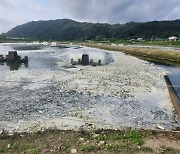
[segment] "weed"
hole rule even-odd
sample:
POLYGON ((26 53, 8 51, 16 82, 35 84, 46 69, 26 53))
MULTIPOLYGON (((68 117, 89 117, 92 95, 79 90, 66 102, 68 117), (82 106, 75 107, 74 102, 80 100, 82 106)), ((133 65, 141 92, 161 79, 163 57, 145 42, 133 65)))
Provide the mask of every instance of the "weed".
POLYGON ((39 154, 39 150, 35 148, 33 149, 31 149, 31 154, 39 154))
POLYGON ((131 141, 138 145, 142 145, 143 143, 143 134, 139 131, 135 130, 131 130, 122 134, 117 134, 111 137, 112 140, 121 140, 125 142, 131 141))
POLYGON ((105 147, 107 150, 119 151, 122 147, 121 145, 115 144, 106 144, 105 147))
POLYGON ((179 153, 179 151, 174 149, 171 147, 167 147, 163 145, 159 147, 162 149, 161 150, 160 154, 174 154, 179 153))
POLYGON ((62 150, 66 150, 70 147, 70 143, 68 142, 63 142, 61 146, 62 150))
POLYGON ((121 140, 125 142, 131 141, 138 145, 142 145, 144 143, 143 141, 144 133, 143 135, 140 131, 136 130, 132 130, 128 131, 124 133, 119 133, 107 136, 108 135, 102 134, 101 134, 95 137, 92 138, 95 139, 99 141, 108 140, 108 139, 116 141, 117 140, 121 140))
POLYGON ((144 143, 143 140, 143 135, 140 131, 134 130, 132 130, 124 134, 124 139, 126 140, 130 140, 134 142, 134 143, 138 145, 142 145, 144 143))
POLYGON ((96 148, 94 147, 95 146, 85 145, 81 147, 81 151, 86 152, 90 152, 94 150, 96 148))
POLYGON ((146 152, 153 153, 154 151, 154 150, 148 147, 141 147, 141 151, 144 152, 145 152, 148 153, 146 152))
POLYGON ((4 153, 5 152, 5 148, 1 147, 0 148, 0 153, 4 153))
POLYGON ((32 149, 32 145, 30 144, 19 144, 21 145, 14 144, 12 147, 12 149, 18 152, 23 152, 27 150, 32 149))
POLYGON ((52 142, 48 140, 48 141, 45 142, 45 145, 47 149, 50 149, 52 146, 52 142))
POLYGON ((80 128, 78 132, 79 134, 79 136, 87 138, 90 138, 90 133, 82 128, 80 128))
POLYGON ((94 131, 96 132, 94 133, 99 134, 103 132, 103 129, 100 129, 100 128, 94 131))
POLYGON ((92 139, 95 139, 99 141, 104 141, 110 138, 104 134, 100 134, 97 136, 92 136, 92 139))

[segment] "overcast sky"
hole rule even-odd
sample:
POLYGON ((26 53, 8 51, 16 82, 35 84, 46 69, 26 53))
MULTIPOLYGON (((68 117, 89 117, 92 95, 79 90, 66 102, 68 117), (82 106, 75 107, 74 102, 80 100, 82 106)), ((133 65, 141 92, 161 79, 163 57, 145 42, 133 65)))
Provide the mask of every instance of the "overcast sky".
POLYGON ((72 19, 77 21, 96 22, 119 23, 124 23, 132 21, 141 22, 156 20, 160 21, 163 20, 169 20, 180 19, 180 0, 0 0, 0 33, 5 32, 16 26, 30 21, 41 20, 58 19, 67 18, 72 19))

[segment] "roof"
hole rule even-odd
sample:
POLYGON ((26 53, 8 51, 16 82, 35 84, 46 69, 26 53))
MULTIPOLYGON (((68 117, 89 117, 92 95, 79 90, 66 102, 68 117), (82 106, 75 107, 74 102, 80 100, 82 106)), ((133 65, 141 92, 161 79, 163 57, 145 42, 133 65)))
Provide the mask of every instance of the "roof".
POLYGON ((174 40, 178 38, 174 36, 173 36, 172 36, 167 39, 172 40, 174 40))

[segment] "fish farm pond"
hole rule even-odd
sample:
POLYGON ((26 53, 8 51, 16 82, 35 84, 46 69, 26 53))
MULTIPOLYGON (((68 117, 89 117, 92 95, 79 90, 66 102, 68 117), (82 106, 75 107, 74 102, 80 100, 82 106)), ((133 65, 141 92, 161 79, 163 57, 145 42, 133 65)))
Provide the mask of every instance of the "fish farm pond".
POLYGON ((179 128, 179 123, 169 96, 167 85, 164 79, 164 75, 168 74, 173 83, 179 97, 180 97, 180 92, 179 88, 180 84, 180 67, 173 67, 160 65, 148 62, 126 54, 122 52, 109 51, 82 46, 72 45, 66 45, 50 46, 41 44, 25 43, 4 43, 0 45, 0 55, 7 55, 9 51, 16 51, 21 57, 28 56, 28 63, 14 63, 0 62, 0 130, 4 129, 10 132, 28 132, 39 131, 47 129, 72 129, 77 130, 81 128, 89 130, 102 128, 107 129, 137 128, 152 129, 162 128, 166 130, 175 130, 179 128), (91 65, 72 65, 71 60, 77 61, 81 58, 83 54, 89 55, 89 58, 96 62, 100 60, 101 64, 93 66, 91 65))

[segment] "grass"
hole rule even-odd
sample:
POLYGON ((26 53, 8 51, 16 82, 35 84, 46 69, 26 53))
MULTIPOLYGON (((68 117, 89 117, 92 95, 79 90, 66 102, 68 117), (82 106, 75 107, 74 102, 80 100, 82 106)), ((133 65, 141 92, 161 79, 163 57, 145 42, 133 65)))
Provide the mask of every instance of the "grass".
POLYGON ((118 40, 111 43, 124 44, 131 44, 140 45, 155 46, 166 46, 175 47, 179 47, 180 45, 180 41, 146 41, 148 40, 141 42, 137 41, 133 42, 133 43, 128 40, 118 40))
POLYGON ((70 148, 70 143, 66 141, 64 142, 63 142, 61 147, 63 151, 64 150, 68 150, 66 149, 70 148))
POLYGON ((116 144, 107 144, 106 143, 105 148, 108 152, 109 150, 112 151, 120 151, 121 148, 122 150, 123 146, 122 145, 116 144))
POLYGON ((84 152, 90 152, 96 149, 94 148, 96 147, 89 145, 83 145, 80 150, 84 152))
POLYGON ((5 148, 0 147, 0 153, 5 153, 9 151, 9 152, 14 153, 26 153, 24 152, 28 153, 33 154, 38 154, 39 152, 39 150, 38 149, 34 147, 35 146, 30 143, 21 144, 15 143, 10 147, 5 147, 7 148, 3 147, 5 148))
POLYGON ((158 62, 162 64, 175 65, 180 66, 180 52, 176 51, 170 51, 157 49, 149 48, 137 48, 122 46, 111 46, 107 44, 99 45, 98 45, 91 43, 86 43, 85 45, 89 47, 93 47, 102 49, 106 50, 117 51, 124 52, 124 53, 132 55, 148 61, 154 62, 158 62))
POLYGON ((49 149, 52 147, 52 142, 48 140, 45 142, 45 145, 48 150, 49 149))
POLYGON ((5 148, 1 147, 0 148, 0 153, 3 153, 7 150, 5 148))
MULTIPOLYGON (((133 129, 128 130, 120 130, 116 131, 112 130, 97 130, 92 132, 90 131, 86 131, 82 130, 78 132, 74 131, 55 131, 51 130, 51 131, 40 132, 32 134, 17 134, 14 136, 6 136, 0 140, 0 153, 26 153, 30 154, 51 153, 70 153, 71 149, 77 149, 78 153, 119 153, 124 153, 122 154, 130 153, 134 154, 139 153, 153 153, 157 150, 152 147, 146 147, 145 143, 147 139, 155 136, 158 141, 158 135, 162 137, 162 136, 168 138, 167 132, 164 134, 160 133, 154 133, 146 131, 139 130, 133 129)), ((171 154, 176 153, 180 153, 180 150, 171 148, 165 145, 161 145, 158 149, 160 153, 167 153, 171 154)), ((172 142, 179 139, 180 134, 170 134, 172 142)))
POLYGON ((171 147, 167 147, 163 145, 161 145, 160 148, 160 154, 179 154, 180 152, 179 150, 174 149, 171 147))
POLYGON ((12 147, 13 150, 17 152, 23 152, 27 150, 32 148, 32 145, 30 144, 19 144, 21 145, 14 144, 12 147))
POLYGON ((121 132, 123 133, 108 134, 109 135, 105 134, 101 134, 97 136, 94 137, 93 135, 92 138, 93 139, 100 141, 112 140, 115 141, 120 140, 124 142, 130 142, 130 141, 138 145, 142 145, 143 143, 143 139, 145 136, 145 134, 139 131, 135 130, 129 130, 131 131, 121 132))

